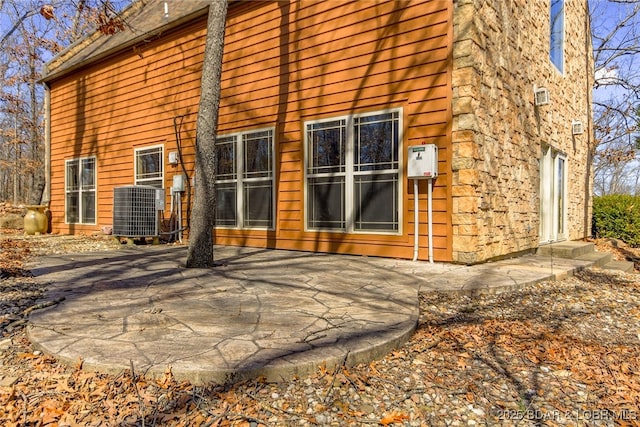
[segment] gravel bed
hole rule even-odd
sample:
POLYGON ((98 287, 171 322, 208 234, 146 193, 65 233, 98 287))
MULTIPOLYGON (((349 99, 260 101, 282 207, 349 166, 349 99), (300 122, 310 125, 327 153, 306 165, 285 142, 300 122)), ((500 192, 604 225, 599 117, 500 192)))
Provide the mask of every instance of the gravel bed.
POLYGON ((411 340, 379 361, 330 371, 321 367, 314 375, 279 383, 267 383, 258 379, 242 383, 201 387, 176 382, 168 370, 163 380, 145 379, 140 373, 125 371, 115 377, 82 370, 81 360, 76 367, 67 367, 33 349, 25 336, 24 327, 29 311, 40 303, 46 286, 30 277, 23 262, 41 255, 115 249, 114 239, 103 236, 32 236, 5 235, 0 238, 0 266, 4 275, 0 284, 0 424, 123 426, 159 425, 326 426, 398 425, 415 426, 540 425, 587 425, 591 426, 640 425, 640 282, 635 274, 608 273, 594 268, 559 282, 546 282, 503 294, 472 297, 442 293, 420 294, 421 323, 411 340))

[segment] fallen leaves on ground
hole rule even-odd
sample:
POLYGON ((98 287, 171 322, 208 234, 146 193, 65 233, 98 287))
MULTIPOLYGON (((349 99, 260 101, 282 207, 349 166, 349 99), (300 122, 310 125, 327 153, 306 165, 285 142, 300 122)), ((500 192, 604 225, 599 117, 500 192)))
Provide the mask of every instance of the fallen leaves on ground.
POLYGON ((18 277, 27 276, 30 274, 24 268, 24 262, 29 256, 31 252, 29 242, 10 239, 5 240, 0 240, 0 253, 2 254, 0 258, 0 280, 12 277, 18 277))
MULTIPOLYGON (((155 426, 406 425, 412 426, 499 425, 640 425, 640 282, 636 275, 609 273, 593 269, 559 282, 547 282, 496 295, 472 297, 441 293, 421 293, 420 298, 421 315, 419 327, 409 342, 377 361, 351 367, 319 368, 315 375, 279 383, 267 383, 260 379, 239 383, 201 387, 175 380, 169 368, 163 377, 153 379, 127 369, 113 376, 85 370, 81 361, 69 367, 34 349, 26 338, 23 327, 3 331, 0 340, 0 424, 8 426, 29 425, 66 426, 155 426)), ((38 286, 31 277, 15 277, 7 280, 14 292, 25 292, 7 299, 3 290, 0 299, 0 316, 11 310, 21 312, 39 300, 38 286)), ((28 246, 16 243, 17 252, 29 257, 28 246)), ((46 252, 47 241, 39 240, 38 253, 46 252)))

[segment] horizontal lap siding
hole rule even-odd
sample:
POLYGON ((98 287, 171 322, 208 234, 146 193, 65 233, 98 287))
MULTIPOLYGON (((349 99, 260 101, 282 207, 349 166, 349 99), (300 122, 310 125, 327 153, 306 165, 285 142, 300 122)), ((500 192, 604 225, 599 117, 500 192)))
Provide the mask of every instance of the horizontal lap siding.
MULTIPOLYGON (((451 260, 450 185, 451 87, 451 3, 439 1, 346 2, 304 1, 300 2, 243 2, 231 5, 228 18, 219 125, 219 134, 276 126, 276 177, 277 195, 276 230, 268 231, 217 229, 217 243, 388 256, 411 257, 413 249, 413 186, 409 180, 402 180, 402 235, 348 234, 304 231, 303 121, 402 107, 404 132, 403 163, 406 171, 406 146, 434 142, 440 147, 440 173, 434 192, 434 243, 436 260, 451 260)), ((64 160, 94 154, 98 157, 99 225, 111 224, 112 186, 133 184, 133 148, 164 143, 165 153, 176 150, 172 117, 187 114, 183 122, 187 168, 193 169, 192 145, 198 102, 205 23, 201 20, 182 30, 98 64, 52 84, 52 209, 57 230, 65 232, 83 229, 64 227, 64 160)), ((420 212, 421 258, 426 257, 426 183, 420 183, 420 212)), ((165 163, 165 188, 171 185, 171 176, 182 171, 165 163)))
MULTIPOLYGON (((141 45, 136 51, 132 49, 51 84, 51 206, 54 232, 90 232, 98 230, 101 225, 112 225, 113 186, 130 185, 134 183, 134 148, 163 144, 165 151, 165 186, 167 194, 174 174, 182 171, 166 163, 167 153, 176 150, 173 122, 174 116, 187 114, 182 125, 186 131, 183 136, 187 151, 193 144, 193 131, 199 98, 200 72, 203 50, 205 22, 201 21, 165 38, 141 45), (95 155, 97 159, 98 209, 96 226, 64 225, 64 160, 95 155)), ((192 170, 192 154, 185 158, 188 167, 192 170)))
MULTIPOLYGON (((433 198, 435 258, 450 261, 450 197, 448 193, 450 174, 449 150, 451 114, 450 55, 451 10, 448 2, 434 1, 372 2, 316 2, 306 1, 290 4, 282 2, 253 3, 231 11, 227 30, 224 71, 222 84, 223 98, 220 110, 220 132, 229 132, 277 124, 277 152, 278 162, 276 231, 266 233, 268 241, 281 248, 326 251, 388 256, 412 257, 413 248, 413 185, 409 180, 403 180, 403 235, 350 234, 304 231, 304 186, 303 121, 401 107, 404 114, 404 166, 406 170, 406 146, 427 143, 437 143, 440 147, 440 172, 433 198)), ((426 183, 420 183, 420 258, 426 258, 427 240, 426 183)), ((260 233, 240 230, 217 230, 218 243, 243 244, 260 233)))

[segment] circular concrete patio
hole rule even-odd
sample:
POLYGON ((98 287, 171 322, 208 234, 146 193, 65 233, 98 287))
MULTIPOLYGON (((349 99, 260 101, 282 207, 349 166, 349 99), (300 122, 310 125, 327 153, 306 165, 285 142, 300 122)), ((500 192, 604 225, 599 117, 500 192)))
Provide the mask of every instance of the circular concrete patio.
POLYGON ((182 267, 186 254, 185 247, 151 246, 108 252, 46 257, 31 269, 41 280, 50 282, 46 298, 59 304, 31 313, 28 334, 36 347, 68 363, 83 361, 85 369, 116 373, 133 366, 137 373, 160 377, 169 366, 176 378, 199 384, 210 382, 224 383, 259 376, 274 381, 311 373, 324 363, 328 367, 344 364, 351 365, 380 357, 409 338, 419 319, 416 276, 389 267, 391 261, 375 262, 372 258, 231 247, 216 248, 216 258, 222 265, 214 269, 186 269, 182 267))

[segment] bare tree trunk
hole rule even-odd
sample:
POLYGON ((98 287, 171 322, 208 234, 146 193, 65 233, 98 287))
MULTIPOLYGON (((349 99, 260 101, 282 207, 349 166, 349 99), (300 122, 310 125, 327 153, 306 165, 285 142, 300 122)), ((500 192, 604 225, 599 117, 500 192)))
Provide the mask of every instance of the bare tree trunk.
POLYGON ((213 231, 215 224, 215 208, 216 204, 215 189, 216 160, 215 141, 217 128, 223 56, 227 9, 227 0, 212 0, 210 6, 207 27, 207 32, 201 80, 201 91, 197 121, 195 159, 195 179, 194 198, 186 266, 190 268, 205 268, 214 266, 213 231))
POLYGON ((41 143, 38 118, 39 118, 39 113, 37 91, 37 72, 34 51, 29 60, 30 74, 29 88, 30 92, 30 112, 31 114, 30 127, 31 159, 30 176, 30 190, 28 195, 29 203, 34 204, 39 204, 41 200, 44 186, 44 179, 42 168, 42 159, 40 154, 41 150, 41 143))
POLYGON ((18 133, 17 116, 14 116, 14 137, 15 139, 13 144, 14 146, 14 152, 13 177, 13 204, 16 205, 18 204, 19 182, 18 183, 19 175, 20 151, 20 146, 18 137, 18 133))

